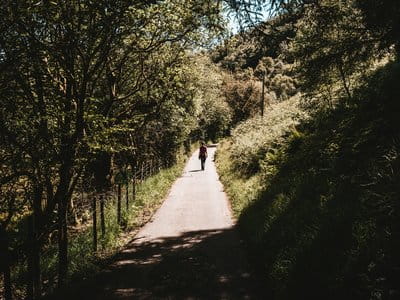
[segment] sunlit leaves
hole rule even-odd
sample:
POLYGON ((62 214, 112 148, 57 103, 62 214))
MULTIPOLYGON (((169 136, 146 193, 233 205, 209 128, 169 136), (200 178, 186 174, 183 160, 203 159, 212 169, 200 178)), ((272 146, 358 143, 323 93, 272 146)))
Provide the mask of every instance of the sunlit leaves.
MULTIPOLYGON (((219 3, 211 0, 193 1, 174 0, 160 1, 131 1, 127 0, 39 1, 21 1, 3 1, 0 10, 0 83, 1 171, 1 177, 15 175, 16 184, 22 180, 19 172, 31 174, 25 180, 33 186, 45 187, 43 194, 43 210, 55 211, 56 203, 67 200, 73 192, 74 182, 81 174, 96 153, 106 152, 111 155, 122 156, 127 160, 144 160, 148 155, 173 160, 175 151, 194 129, 193 115, 194 107, 193 100, 195 92, 192 80, 188 51, 211 42, 220 29, 219 3)), ((30 199, 32 190, 25 190, 25 196, 16 198, 30 199)), ((8 187, 13 188, 13 184, 7 182, 8 187)))

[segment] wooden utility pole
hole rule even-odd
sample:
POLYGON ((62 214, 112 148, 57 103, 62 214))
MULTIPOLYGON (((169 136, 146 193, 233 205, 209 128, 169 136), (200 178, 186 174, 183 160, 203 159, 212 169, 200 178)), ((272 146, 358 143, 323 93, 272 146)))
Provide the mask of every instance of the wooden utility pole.
POLYGON ((263 72, 262 79, 262 86, 261 103, 261 117, 265 116, 264 115, 264 110, 265 102, 264 98, 265 82, 265 72, 263 72))

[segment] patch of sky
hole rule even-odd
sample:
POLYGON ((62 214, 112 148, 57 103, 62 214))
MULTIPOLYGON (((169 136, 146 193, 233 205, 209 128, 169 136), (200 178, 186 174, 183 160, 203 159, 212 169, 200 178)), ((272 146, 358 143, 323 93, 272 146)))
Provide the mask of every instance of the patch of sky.
POLYGON ((255 26, 260 23, 266 21, 274 16, 275 12, 274 6, 270 1, 266 1, 266 3, 262 5, 250 5, 245 9, 234 9, 231 7, 225 7, 223 15, 227 22, 227 26, 230 33, 234 35, 251 27, 255 26))

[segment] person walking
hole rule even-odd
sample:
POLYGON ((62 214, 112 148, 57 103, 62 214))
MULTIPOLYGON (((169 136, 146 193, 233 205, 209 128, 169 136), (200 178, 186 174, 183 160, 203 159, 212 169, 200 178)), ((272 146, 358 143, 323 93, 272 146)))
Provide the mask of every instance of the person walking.
POLYGON ((201 162, 201 170, 204 170, 205 168, 205 163, 207 156, 207 148, 204 142, 202 142, 199 150, 199 158, 201 162))

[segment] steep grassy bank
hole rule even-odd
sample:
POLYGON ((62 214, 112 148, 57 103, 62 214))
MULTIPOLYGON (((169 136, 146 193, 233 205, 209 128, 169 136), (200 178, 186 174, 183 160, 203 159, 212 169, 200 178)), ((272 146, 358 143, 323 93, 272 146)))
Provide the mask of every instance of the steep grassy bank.
POLYGON ((400 218, 399 211, 400 179, 400 124, 398 120, 400 88, 399 84, 400 68, 399 64, 390 64, 375 73, 353 97, 353 102, 358 104, 350 107, 339 107, 328 112, 314 114, 311 119, 290 117, 292 124, 276 117, 274 127, 281 127, 281 132, 272 137, 265 133, 275 131, 250 120, 233 131, 233 138, 224 142, 217 155, 217 165, 226 190, 232 201, 239 225, 252 253, 254 260, 265 280, 265 286, 276 299, 398 299, 400 295, 397 280, 400 276, 400 218), (247 138, 247 147, 241 147, 247 138))

